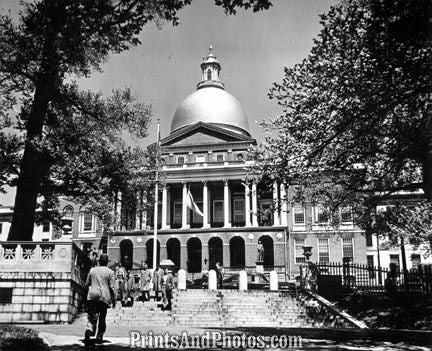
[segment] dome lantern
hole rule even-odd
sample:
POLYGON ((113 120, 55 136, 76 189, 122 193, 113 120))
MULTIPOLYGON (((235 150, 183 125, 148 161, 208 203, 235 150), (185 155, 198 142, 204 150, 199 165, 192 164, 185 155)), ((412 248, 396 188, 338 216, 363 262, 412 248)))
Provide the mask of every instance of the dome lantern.
POLYGON ((219 79, 219 73, 222 67, 214 54, 211 45, 208 56, 204 58, 201 64, 202 74, 202 78, 197 86, 197 90, 188 96, 178 107, 174 115, 171 126, 171 133, 191 125, 202 122, 218 126, 230 131, 250 137, 248 120, 244 111, 241 105, 237 99, 226 91, 224 85, 219 79))
POLYGON ((207 57, 203 58, 203 62, 201 64, 202 76, 201 81, 197 85, 197 89, 205 87, 215 87, 219 88, 224 89, 224 85, 219 79, 219 73, 221 69, 221 66, 217 58, 213 53, 213 48, 211 44, 209 48, 209 53, 207 57))

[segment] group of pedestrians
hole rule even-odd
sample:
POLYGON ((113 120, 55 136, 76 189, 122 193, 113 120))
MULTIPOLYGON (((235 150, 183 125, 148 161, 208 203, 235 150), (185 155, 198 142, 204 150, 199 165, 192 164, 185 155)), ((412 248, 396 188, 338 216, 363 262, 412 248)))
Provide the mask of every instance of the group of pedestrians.
POLYGON ((148 268, 146 264, 141 272, 141 290, 143 301, 148 301, 150 297, 149 294, 151 288, 154 292, 154 297, 156 301, 162 301, 162 310, 171 310, 172 291, 174 287, 173 278, 171 271, 167 268, 163 269, 159 266, 152 272, 148 268))
POLYGON ((120 262, 115 270, 115 284, 116 290, 117 300, 121 302, 122 306, 131 307, 133 304, 135 299, 134 292, 136 290, 134 278, 133 273, 132 275, 129 269, 128 271, 120 262))
POLYGON ((162 301, 162 310, 171 310, 172 293, 174 286, 173 276, 169 268, 162 269, 159 265, 153 272, 145 263, 141 271, 139 284, 135 283, 134 275, 120 263, 114 271, 107 267, 109 260, 106 254, 99 255, 99 265, 96 265, 91 268, 86 280, 87 296, 87 304, 88 322, 84 340, 85 344, 89 342, 91 337, 96 335, 96 342, 101 342, 106 329, 106 321, 107 310, 111 305, 114 309, 117 301, 121 301, 122 306, 129 307, 133 305, 136 293, 140 291, 143 302, 150 300, 150 291, 153 290, 155 300, 162 301))

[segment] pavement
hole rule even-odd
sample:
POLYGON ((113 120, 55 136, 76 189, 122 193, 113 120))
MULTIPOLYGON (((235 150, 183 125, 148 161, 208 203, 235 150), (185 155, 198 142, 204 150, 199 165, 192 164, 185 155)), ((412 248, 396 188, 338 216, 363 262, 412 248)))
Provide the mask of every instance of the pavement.
MULTIPOLYGON (((24 326, 36 330, 45 343, 50 351, 72 351, 85 350, 124 351, 136 349, 163 349, 154 344, 149 346, 147 337, 159 335, 171 337, 176 336, 183 344, 183 350, 198 349, 220 350, 225 349, 230 350, 238 348, 231 345, 225 344, 219 339, 217 343, 213 345, 213 340, 222 337, 226 337, 237 335, 237 341, 240 340, 240 335, 245 334, 245 340, 255 340, 260 337, 270 346, 263 347, 275 350, 360 350, 387 351, 406 350, 423 351, 432 350, 432 332, 395 331, 383 330, 379 331, 349 330, 314 328, 242 328, 228 329, 196 328, 172 326, 158 327, 153 326, 141 327, 135 330, 129 326, 107 325, 107 330, 102 344, 92 344, 85 347, 83 343, 83 337, 86 326, 85 318, 79 318, 74 323, 58 325, 48 324, 28 324, 24 326), (285 336, 288 341, 291 337, 294 344, 290 347, 279 347, 270 345, 270 339, 274 336, 285 336), (197 345, 193 343, 194 337, 201 338, 201 343, 206 337, 209 341, 205 344, 197 345), (185 344, 185 336, 188 340, 185 344)), ((243 350, 263 349, 254 343, 239 348, 243 350)), ((174 347, 164 349, 178 349, 175 344, 174 347)))

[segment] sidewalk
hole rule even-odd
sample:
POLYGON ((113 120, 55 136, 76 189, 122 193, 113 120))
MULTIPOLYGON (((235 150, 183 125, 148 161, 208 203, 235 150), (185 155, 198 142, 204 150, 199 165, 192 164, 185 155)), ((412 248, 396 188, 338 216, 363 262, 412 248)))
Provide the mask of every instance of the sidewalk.
MULTIPOLYGON (((150 335, 176 335, 180 337, 186 332, 189 338, 197 335, 201 337, 207 333, 225 333, 225 335, 237 335, 256 336, 261 335, 268 342, 271 336, 275 335, 279 336, 283 335, 296 337, 301 336, 302 340, 302 346, 290 350, 356 350, 389 351, 403 350, 426 351, 431 349, 428 340, 432 342, 432 333, 424 333, 422 346, 417 346, 418 342, 405 341, 394 339, 395 334, 408 335, 411 331, 396 331, 386 330, 369 331, 359 330, 353 333, 353 330, 306 328, 237 328, 233 329, 189 328, 173 326, 160 327, 146 326, 133 331, 133 327, 113 325, 108 324, 103 346, 98 345, 95 347, 108 351, 124 351, 138 349, 142 346, 137 342, 136 348, 131 348, 131 332, 138 332, 141 336, 150 335)), ((72 351, 85 349, 82 341, 86 324, 85 318, 79 318, 73 324, 55 325, 48 324, 26 325, 26 327, 36 330, 47 345, 50 351, 72 351)), ((233 348, 222 347, 220 343, 215 349, 210 342, 210 346, 206 349, 213 350, 231 349, 233 348)), ((197 349, 197 348, 189 347, 182 350, 197 349)), ((272 348, 276 350, 288 349, 284 348, 272 348)))
MULTIPOLYGON (((116 345, 124 347, 130 347, 131 343, 131 333, 137 332, 143 335, 163 335, 167 333, 170 335, 181 335, 186 331, 189 336, 194 335, 204 335, 206 331, 212 332, 208 329, 177 327, 174 326, 160 327, 151 326, 135 328, 128 326, 113 325, 107 322, 107 330, 104 336, 104 350, 106 345, 116 345)), ((83 346, 84 332, 86 328, 86 322, 84 318, 79 318, 74 323, 57 325, 49 324, 24 325, 35 330, 50 347, 57 347, 77 345, 83 346)))

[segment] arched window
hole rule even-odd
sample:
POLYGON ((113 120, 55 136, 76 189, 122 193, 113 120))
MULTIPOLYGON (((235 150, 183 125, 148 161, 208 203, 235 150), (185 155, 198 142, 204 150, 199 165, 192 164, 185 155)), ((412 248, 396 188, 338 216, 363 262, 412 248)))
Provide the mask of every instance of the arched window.
POLYGON ((212 80, 212 73, 210 69, 208 69, 207 72, 207 80, 212 80))
POLYGON ((120 243, 120 260, 122 264, 126 269, 130 269, 132 268, 133 258, 133 244, 131 240, 127 239, 123 239, 120 243))
POLYGON ((63 231, 65 235, 70 235, 72 234, 74 218, 74 210, 72 206, 69 205, 64 207, 63 211, 62 224, 63 231))
POLYGON ((268 269, 273 269, 274 265, 274 247, 273 240, 270 236, 266 235, 264 235, 259 238, 263 246, 264 252, 263 259, 264 263, 264 267, 268 269))
MULTIPOLYGON (((156 268, 154 267, 153 266, 153 249, 154 239, 152 238, 146 241, 146 261, 148 265, 149 268, 156 268)), ((156 257, 156 265, 158 266, 160 262, 160 244, 159 240, 157 240, 156 257)))
POLYGON ((202 246, 201 241, 197 238, 193 237, 188 240, 187 245, 187 258, 188 256, 187 266, 188 272, 193 273, 197 273, 201 272, 202 268, 202 246))
POLYGON ((216 265, 216 262, 218 262, 222 265, 224 264, 223 261, 223 240, 218 237, 213 237, 208 241, 209 255, 209 269, 215 269, 216 265))
POLYGON ((177 271, 180 267, 181 249, 181 245, 179 240, 175 238, 170 238, 167 242, 166 244, 167 256, 168 259, 172 260, 175 265, 177 271))
POLYGON ((229 243, 230 253, 230 265, 231 267, 240 268, 244 268, 245 266, 245 243, 243 238, 239 236, 236 236, 231 239, 229 243))
POLYGON ((63 218, 68 219, 73 219, 73 207, 69 205, 67 206, 63 209, 63 218))

